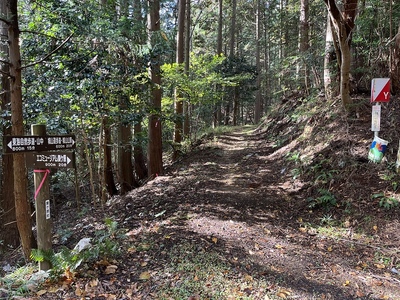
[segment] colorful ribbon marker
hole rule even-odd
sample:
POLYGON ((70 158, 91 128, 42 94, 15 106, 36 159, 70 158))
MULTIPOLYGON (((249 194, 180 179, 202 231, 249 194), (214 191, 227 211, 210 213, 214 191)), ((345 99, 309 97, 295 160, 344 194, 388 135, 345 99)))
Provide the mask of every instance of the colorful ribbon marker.
POLYGON ((42 180, 37 189, 35 192, 34 198, 36 202, 36 200, 37 196, 39 193, 47 177, 47 176, 50 172, 49 168, 44 170, 34 170, 35 173, 45 173, 43 178, 42 179, 42 180))

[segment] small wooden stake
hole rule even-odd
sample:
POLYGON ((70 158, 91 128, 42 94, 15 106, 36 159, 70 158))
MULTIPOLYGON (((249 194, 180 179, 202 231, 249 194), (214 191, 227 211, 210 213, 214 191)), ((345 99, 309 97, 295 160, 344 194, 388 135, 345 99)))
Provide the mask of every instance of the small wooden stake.
MULTIPOLYGON (((34 184, 36 200, 35 198, 37 237, 38 249, 46 253, 50 252, 52 248, 52 223, 50 213, 50 171, 47 169, 34 170, 34 184)), ((31 135, 46 136, 46 125, 31 125, 31 135)), ((39 269, 46 271, 51 268, 51 263, 45 260, 39 262, 39 269)))

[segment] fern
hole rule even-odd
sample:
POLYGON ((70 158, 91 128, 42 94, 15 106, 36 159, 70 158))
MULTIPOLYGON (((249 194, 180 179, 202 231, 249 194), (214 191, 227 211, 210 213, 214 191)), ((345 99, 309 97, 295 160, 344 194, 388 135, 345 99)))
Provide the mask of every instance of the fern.
POLYGON ((62 247, 58 253, 55 254, 53 250, 45 251, 37 249, 33 249, 31 253, 31 259, 37 262, 47 261, 50 262, 52 267, 49 274, 55 279, 65 273, 67 270, 73 272, 77 271, 80 266, 85 262, 89 263, 101 258, 109 258, 117 256, 120 253, 118 240, 114 238, 118 231, 117 232, 118 223, 110 219, 105 219, 106 229, 96 232, 96 237, 94 240, 95 243, 89 248, 79 252, 70 249, 66 247, 62 247))

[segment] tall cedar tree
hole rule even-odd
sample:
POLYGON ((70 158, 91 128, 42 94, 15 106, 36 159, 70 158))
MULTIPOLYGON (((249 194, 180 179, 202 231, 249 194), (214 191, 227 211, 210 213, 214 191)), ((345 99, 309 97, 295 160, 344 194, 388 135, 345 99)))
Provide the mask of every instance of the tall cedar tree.
MULTIPOLYGON (((0 207, 0 211, 3 211, 0 221, 0 240, 2 240, 4 246, 11 246, 15 249, 19 245, 18 228, 16 223, 14 194, 13 187, 14 187, 13 180, 13 159, 12 155, 6 155, 2 154, 2 170, 6 171, 2 177, 1 188, 0 207)), ((10 88, 9 65, 6 57, 3 57, 4 63, 1 64, 1 86, 2 92, 0 98, 2 111, 6 111, 10 103, 10 88)), ((3 38, 8 36, 8 27, 6 22, 0 22, 0 36, 3 38)), ((4 1, 0 1, 0 15, 7 16, 8 12, 7 3, 4 1)), ((6 54, 9 50, 7 44, 1 41, 0 46, 0 53, 6 54)), ((4 125, 2 134, 7 135, 11 135, 11 126, 4 125)), ((8 123, 9 119, 3 121, 7 121, 4 123, 8 123)))
POLYGON ((149 134, 148 153, 148 174, 151 179, 163 172, 162 153, 161 103, 162 94, 161 89, 160 54, 155 51, 156 47, 156 44, 160 42, 159 34, 160 30, 160 5, 159 0, 149 0, 148 3, 149 7, 148 18, 148 39, 150 46, 152 49, 152 54, 149 71, 149 74, 151 82, 151 96, 150 105, 152 110, 149 117, 148 134, 149 134))
MULTIPOLYGON (((185 20, 186 4, 186 0, 179 0, 178 7, 178 20, 177 41, 176 62, 179 68, 183 71, 182 64, 184 63, 185 47, 184 37, 185 29, 185 20)), ((179 144, 182 140, 183 126, 183 104, 182 95, 177 86, 175 89, 175 112, 176 116, 174 136, 174 142, 179 144)))
MULTIPOLYGON (((18 0, 7 0, 8 8, 10 12, 10 17, 8 21, 8 35, 9 49, 10 71, 11 115, 12 131, 12 135, 24 135, 22 95, 21 62, 19 40, 20 33, 18 21, 18 0)), ((29 259, 32 247, 32 242, 33 238, 30 214, 30 208, 27 195, 27 180, 25 162, 25 158, 23 153, 13 154, 14 195, 15 199, 16 219, 19 232, 24 255, 26 259, 29 259)))

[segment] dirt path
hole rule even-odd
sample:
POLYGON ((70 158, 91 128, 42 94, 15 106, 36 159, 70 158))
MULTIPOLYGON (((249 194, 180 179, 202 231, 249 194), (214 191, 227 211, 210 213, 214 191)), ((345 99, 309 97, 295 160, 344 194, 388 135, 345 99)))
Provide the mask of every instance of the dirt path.
MULTIPOLYGON (((180 203, 179 210, 184 211, 191 217, 180 226, 198 235, 217 238, 216 248, 225 253, 225 258, 233 264, 239 264, 244 277, 249 276, 254 279, 261 278, 271 283, 271 289, 278 286, 289 291, 286 298, 315 299, 400 299, 400 278, 380 265, 376 255, 386 255, 380 251, 379 243, 374 245, 374 236, 357 232, 357 227, 350 224, 336 224, 328 213, 320 217, 308 208, 301 192, 303 184, 295 181, 285 169, 284 161, 275 153, 264 139, 260 136, 239 132, 221 136, 200 148, 197 154, 178 164, 176 178, 191 194, 174 200, 180 203)), ((284 297, 279 288, 275 288, 275 294, 284 297)))
POLYGON ((118 267, 115 273, 107 274, 100 263, 84 272, 92 275, 79 277, 69 286, 64 286, 55 293, 42 295, 40 299, 84 299, 76 295, 77 291, 89 299, 246 299, 400 299, 400 277, 397 273, 398 244, 386 245, 377 227, 375 232, 365 232, 355 224, 340 222, 328 212, 308 209, 305 193, 308 185, 293 178, 279 152, 274 152, 271 146, 263 136, 241 130, 206 141, 187 156, 168 168, 165 176, 160 176, 145 186, 131 192, 127 197, 114 199, 105 212, 93 211, 84 218, 77 219, 74 211, 59 218, 57 226, 76 220, 77 224, 69 226, 75 230, 68 241, 72 246, 80 237, 94 236, 105 216, 112 214, 119 227, 124 230, 126 239, 122 242, 122 256, 111 262, 118 267), (93 277, 98 277, 98 284, 92 285, 93 277))
MULTIPOLYGON (((385 252, 374 242, 375 236, 356 231, 358 226, 338 224, 328 213, 321 216, 308 208, 302 192, 305 186, 295 180, 285 169, 285 163, 262 137, 248 133, 238 132, 220 136, 202 145, 194 152, 170 168, 168 176, 158 178, 148 186, 132 193, 133 209, 139 203, 144 206, 138 215, 149 215, 147 227, 156 226, 163 241, 154 241, 155 244, 162 244, 163 248, 155 252, 160 261, 149 259, 155 264, 152 268, 162 285, 170 285, 169 279, 159 274, 165 272, 159 265, 164 259, 168 260, 165 249, 188 243, 204 251, 216 251, 229 266, 234 277, 247 282, 247 288, 241 289, 224 299, 270 299, 279 298, 302 299, 400 299, 400 278, 381 264, 377 255, 385 256, 385 252), (162 220, 151 218, 160 214, 162 220)), ((199 299, 213 298, 204 291, 198 291, 199 299)), ((393 257, 393 253, 386 253, 386 257, 393 257)))

